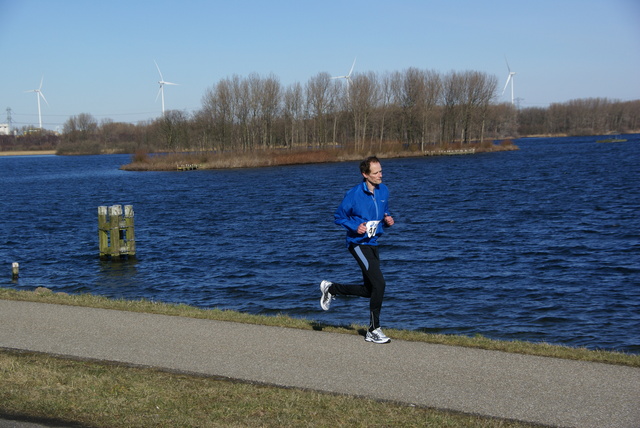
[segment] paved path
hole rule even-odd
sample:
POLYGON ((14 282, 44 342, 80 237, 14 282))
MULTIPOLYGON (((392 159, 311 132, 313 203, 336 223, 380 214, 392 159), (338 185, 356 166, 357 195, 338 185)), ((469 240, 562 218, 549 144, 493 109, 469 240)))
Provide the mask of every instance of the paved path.
POLYGON ((114 361, 279 385, 411 403, 418 405, 563 427, 640 427, 640 369, 627 367, 514 354, 450 346, 393 340, 390 344, 378 345, 365 342, 362 337, 341 334, 90 308, 16 301, 0 300, 0 347, 35 351, 90 359, 114 361))

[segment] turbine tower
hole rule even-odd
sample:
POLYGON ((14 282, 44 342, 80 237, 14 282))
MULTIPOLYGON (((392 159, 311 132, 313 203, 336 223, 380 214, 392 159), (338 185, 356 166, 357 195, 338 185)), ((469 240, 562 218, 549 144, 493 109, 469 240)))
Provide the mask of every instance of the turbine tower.
POLYGON ((43 129, 42 128, 41 107, 40 98, 42 98, 48 106, 48 103, 44 95, 41 90, 42 89, 43 81, 43 76, 42 76, 39 88, 37 89, 26 91, 24 92, 34 92, 36 93, 38 108, 39 125, 39 129, 43 129))
POLYGON ((516 73, 511 71, 509 64, 505 55, 505 61, 509 72, 507 80, 503 89, 502 95, 504 95, 504 93, 510 82, 511 84, 511 101, 512 105, 515 105, 514 90, 514 77, 516 73))
POLYGON ((352 82, 351 79, 351 75, 354 69, 355 63, 357 58, 355 58, 351 68, 348 74, 346 75, 332 77, 332 79, 337 79, 344 78, 347 82, 347 86, 349 89, 352 82))
POLYGON ((165 81, 164 80, 162 74, 156 61, 154 59, 154 62, 158 71, 160 76, 160 80, 158 81, 159 85, 159 89, 158 93, 156 97, 156 102, 159 95, 160 97, 161 95, 162 113, 163 117, 165 114, 164 90, 164 85, 178 85, 178 84, 165 81))

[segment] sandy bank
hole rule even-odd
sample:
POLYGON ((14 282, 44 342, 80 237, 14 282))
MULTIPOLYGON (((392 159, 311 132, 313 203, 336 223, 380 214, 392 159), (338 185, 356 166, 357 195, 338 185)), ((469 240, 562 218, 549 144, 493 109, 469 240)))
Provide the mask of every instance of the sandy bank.
POLYGON ((16 156, 37 155, 55 155, 57 151, 53 150, 49 150, 45 151, 0 151, 0 156, 16 156))

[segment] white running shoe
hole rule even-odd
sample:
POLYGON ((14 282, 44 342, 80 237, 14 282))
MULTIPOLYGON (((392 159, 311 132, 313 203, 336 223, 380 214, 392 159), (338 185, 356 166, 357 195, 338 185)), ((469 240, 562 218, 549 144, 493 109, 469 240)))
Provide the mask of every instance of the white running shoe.
POLYGON ((323 310, 329 310, 331 302, 335 297, 328 291, 332 283, 328 281, 324 280, 320 283, 320 288, 322 295, 320 301, 320 305, 323 310))
POLYGON ((381 329, 382 328, 378 328, 373 331, 367 331, 365 338, 365 341, 380 344, 388 343, 392 340, 384 334, 381 329))

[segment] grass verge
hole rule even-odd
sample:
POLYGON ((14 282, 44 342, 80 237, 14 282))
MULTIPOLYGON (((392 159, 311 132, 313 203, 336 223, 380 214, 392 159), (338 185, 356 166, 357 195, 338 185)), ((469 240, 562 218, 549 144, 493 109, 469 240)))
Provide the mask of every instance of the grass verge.
MULTIPOLYGON (((0 349, 0 417, 63 424, 76 424, 95 427, 152 427, 285 426, 423 426, 446 427, 533 427, 529 424, 417 407, 403 404, 290 388, 282 388, 110 363, 66 359, 49 355, 0 349)), ((285 316, 257 316, 230 311, 197 309, 191 306, 159 303, 146 300, 134 301, 111 299, 87 294, 71 295, 40 289, 35 292, 0 288, 0 299, 30 301, 111 309, 305 329, 319 329, 347 334, 357 334, 363 326, 331 326, 285 316)), ((437 335, 406 331, 388 331, 395 339, 410 340, 591 361, 640 366, 640 356, 521 342, 502 342, 479 337, 437 335)))
MULTIPOLYGON (((34 291, 23 291, 5 288, 0 288, 0 299, 29 301, 90 307, 205 319, 311 330, 317 330, 356 335, 366 328, 364 325, 336 326, 322 324, 312 320, 294 318, 281 314, 274 316, 255 315, 220 309, 202 309, 182 304, 169 304, 146 300, 136 300, 112 299, 89 294, 78 294, 54 293, 47 289, 38 289, 34 291)), ((474 348, 549 357, 640 367, 640 355, 562 346, 545 343, 534 343, 522 341, 501 341, 479 336, 470 337, 455 335, 432 334, 415 331, 384 329, 396 339, 474 348)))
POLYGON ((289 388, 281 388, 166 372, 152 369, 64 359, 38 354, 0 351, 0 415, 65 426, 73 424, 95 427, 264 427, 272 426, 287 427, 322 426, 331 427, 418 426, 447 427, 533 427, 528 424, 423 408, 395 403, 289 388))

